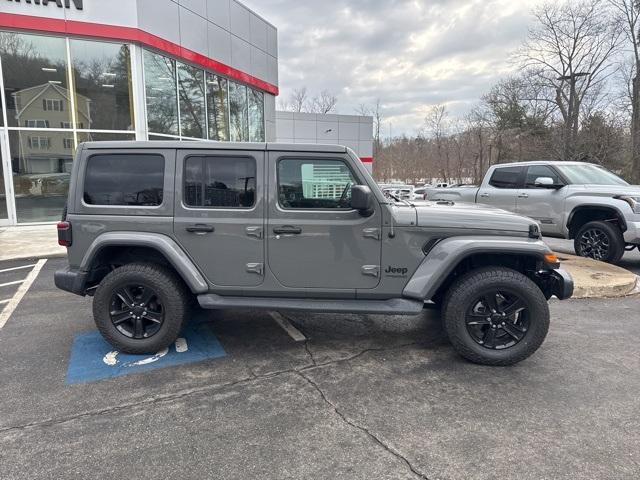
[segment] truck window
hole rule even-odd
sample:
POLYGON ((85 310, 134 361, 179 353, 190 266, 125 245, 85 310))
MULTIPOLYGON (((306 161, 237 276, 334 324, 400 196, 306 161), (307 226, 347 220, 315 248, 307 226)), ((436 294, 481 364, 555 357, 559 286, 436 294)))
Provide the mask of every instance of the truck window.
POLYGON ((346 163, 340 160, 302 159, 283 159, 278 162, 278 183, 279 203, 283 208, 296 209, 320 209, 349 208, 350 192, 350 186, 357 184, 357 181, 346 163))
POLYGON ((254 206, 256 195, 256 162, 254 158, 238 157, 208 156, 189 156, 185 160, 184 202, 188 207, 211 208, 250 208, 254 206))
POLYGON ((83 198, 85 203, 89 205, 116 206, 158 206, 162 204, 164 183, 164 169, 165 161, 163 156, 156 154, 98 154, 90 157, 87 162, 83 198))
POLYGON ((559 185, 564 183, 557 173, 553 169, 548 166, 542 165, 537 165, 528 167, 525 183, 525 188, 536 188, 535 183, 536 179, 541 177, 545 177, 552 178, 555 184, 559 185))
POLYGON ((509 189, 513 189, 518 188, 522 174, 524 170, 524 167, 519 167, 509 167, 497 168, 493 173, 489 183, 492 186, 496 188, 509 189))

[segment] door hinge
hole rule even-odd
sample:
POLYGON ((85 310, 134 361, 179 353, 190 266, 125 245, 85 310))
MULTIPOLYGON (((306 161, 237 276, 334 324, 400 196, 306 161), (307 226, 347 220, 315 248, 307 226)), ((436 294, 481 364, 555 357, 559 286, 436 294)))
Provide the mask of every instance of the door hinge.
POLYGON ((380 274, 380 266, 378 265, 366 265, 362 267, 362 274, 368 276, 372 276, 378 278, 380 274))
POLYGON ((245 229, 247 236, 249 236, 254 237, 258 239, 262 239, 263 237, 263 228, 258 226, 249 226, 245 229))
POLYGON ((381 238, 381 233, 379 228, 365 228, 367 229, 363 229, 363 236, 366 238, 372 238, 378 240, 382 239, 381 238))
POLYGON ((259 275, 263 275, 264 269, 264 264, 262 263, 248 263, 246 266, 246 271, 249 273, 254 273, 259 275))

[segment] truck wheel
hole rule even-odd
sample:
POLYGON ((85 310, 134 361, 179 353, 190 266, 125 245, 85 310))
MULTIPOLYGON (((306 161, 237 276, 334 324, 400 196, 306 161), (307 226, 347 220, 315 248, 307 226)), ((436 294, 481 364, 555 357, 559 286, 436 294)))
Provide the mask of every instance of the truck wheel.
POLYGON ((471 362, 485 365, 498 366, 513 365, 529 357, 540 347, 547 335, 550 319, 548 304, 542 292, 534 282, 517 271, 501 267, 489 267, 472 271, 463 276, 452 285, 445 298, 443 308, 444 325, 451 343, 459 354, 471 362))
POLYGON ((187 317, 190 294, 175 274, 166 268, 153 264, 134 263, 123 266, 109 273, 102 281, 96 291, 93 302, 93 311, 95 323, 103 336, 114 348, 124 353, 137 354, 154 354, 169 346, 178 338, 187 317))
POLYGON ((586 224, 579 230, 575 238, 574 243, 575 252, 579 256, 591 258, 609 263, 616 263, 620 261, 625 251, 625 243, 622 233, 618 227, 607 222, 599 221, 594 221, 586 224))

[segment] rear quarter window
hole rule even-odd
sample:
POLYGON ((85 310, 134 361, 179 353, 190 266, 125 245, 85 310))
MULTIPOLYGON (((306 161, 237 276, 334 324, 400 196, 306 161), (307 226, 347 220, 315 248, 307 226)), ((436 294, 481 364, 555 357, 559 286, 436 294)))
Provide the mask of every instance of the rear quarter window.
POLYGON ((114 206, 157 206, 162 205, 164 181, 164 169, 165 161, 163 155, 153 154, 95 154, 88 159, 85 177, 83 198, 85 203, 89 205, 114 206))

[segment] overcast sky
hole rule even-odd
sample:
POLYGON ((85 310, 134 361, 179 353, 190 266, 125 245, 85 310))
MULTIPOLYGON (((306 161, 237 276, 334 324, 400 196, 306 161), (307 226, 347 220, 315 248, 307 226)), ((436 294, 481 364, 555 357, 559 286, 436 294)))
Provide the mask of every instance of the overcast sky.
POLYGON ((338 113, 351 114, 360 103, 372 103, 379 97, 384 107, 386 137, 391 122, 394 136, 401 133, 414 134, 423 123, 426 109, 436 103, 446 103, 453 115, 464 115, 493 84, 512 70, 508 54, 522 42, 531 21, 530 10, 543 0, 242 0, 245 4, 274 24, 279 30, 279 68, 281 97, 287 98, 292 90, 306 85, 311 93, 326 89, 338 96, 338 113))

